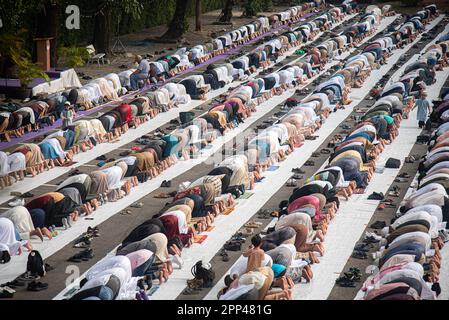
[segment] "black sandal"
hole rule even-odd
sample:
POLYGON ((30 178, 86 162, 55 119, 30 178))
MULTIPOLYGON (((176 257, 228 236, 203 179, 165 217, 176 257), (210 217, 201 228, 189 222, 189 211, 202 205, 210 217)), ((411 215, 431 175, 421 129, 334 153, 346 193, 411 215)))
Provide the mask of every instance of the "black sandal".
POLYGON ((229 256, 227 252, 224 252, 222 255, 222 261, 224 262, 228 262, 230 260, 229 256))
POLYGON ((354 258, 359 259, 363 259, 363 260, 367 259, 367 255, 366 252, 362 251, 357 251, 357 250, 353 252, 351 256, 354 258))
POLYGON ((37 292, 40 291, 48 289, 48 284, 46 283, 38 282, 34 281, 30 283, 29 282, 27 289, 29 291, 37 292))

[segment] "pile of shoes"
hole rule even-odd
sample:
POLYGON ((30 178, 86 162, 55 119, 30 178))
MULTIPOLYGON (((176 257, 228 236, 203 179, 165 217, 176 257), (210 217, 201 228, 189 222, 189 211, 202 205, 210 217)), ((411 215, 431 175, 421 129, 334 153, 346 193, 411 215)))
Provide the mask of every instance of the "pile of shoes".
POLYGON ((239 238, 233 237, 232 239, 228 241, 224 244, 223 249, 230 251, 241 251, 242 247, 242 244, 245 243, 246 239, 246 238, 241 237, 239 238))
POLYGON ((360 282, 361 280, 361 273, 360 269, 353 267, 351 267, 348 272, 344 272, 344 275, 340 277, 336 280, 336 284, 342 287, 354 287, 356 286, 355 282, 360 282))
POLYGON ((98 226, 93 228, 88 226, 87 232, 83 233, 79 238, 75 240, 75 242, 73 246, 74 248, 83 249, 82 251, 70 257, 67 261, 72 262, 79 263, 83 261, 88 261, 94 257, 93 251, 90 247, 93 238, 99 237, 100 235, 98 226))
POLYGON ((29 253, 27 263, 27 271, 12 281, 2 284, 0 284, 0 298, 13 298, 17 288, 24 288, 28 291, 36 292, 48 289, 48 284, 38 281, 39 280, 46 275, 46 273, 54 269, 47 263, 45 263, 39 252, 34 250, 29 253))
POLYGON ((25 285, 24 281, 23 281, 16 279, 14 280, 0 285, 0 299, 5 298, 13 298, 15 291, 16 293, 15 289, 18 287, 24 287, 25 285))
POLYGON ((367 254, 373 247, 374 246, 370 243, 358 243, 354 248, 354 250, 351 256, 354 258, 359 259, 367 259, 367 254))
POLYGON ((196 293, 200 291, 204 288, 211 288, 215 279, 215 273, 210 263, 204 263, 201 261, 199 261, 192 267, 191 272, 194 277, 193 279, 187 280, 187 288, 183 292, 183 294, 192 294, 196 293))

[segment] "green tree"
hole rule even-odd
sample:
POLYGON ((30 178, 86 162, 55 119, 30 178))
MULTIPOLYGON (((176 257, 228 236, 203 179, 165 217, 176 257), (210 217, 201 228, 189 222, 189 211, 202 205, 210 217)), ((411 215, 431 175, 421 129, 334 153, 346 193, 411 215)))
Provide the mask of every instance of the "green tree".
POLYGON ((256 0, 246 0, 244 7, 243 16, 246 17, 252 17, 257 15, 256 2, 256 0))
POLYGON ((189 5, 190 0, 176 0, 176 6, 174 14, 172 19, 169 24, 167 32, 160 38, 164 39, 179 39, 188 29, 187 13, 187 9, 189 5))
POLYGON ((27 31, 21 30, 17 35, 5 34, 0 35, 0 51, 3 57, 13 62, 16 68, 16 77, 20 80, 22 88, 26 88, 29 83, 35 78, 43 78, 47 81, 51 80, 38 64, 32 62, 31 56, 25 45, 25 41, 23 39, 23 34, 27 31))
POLYGON ((114 19, 117 24, 119 24, 123 14, 128 15, 137 20, 141 15, 143 8, 143 4, 138 0, 102 0, 98 1, 94 15, 95 23, 94 21, 93 43, 96 50, 98 52, 110 53, 110 46, 111 32, 114 25, 112 21, 112 14, 114 14, 114 19))
POLYGON ((272 0, 246 0, 243 7, 243 16, 246 17, 250 17, 257 16, 258 12, 265 11, 271 8, 272 4, 272 0))

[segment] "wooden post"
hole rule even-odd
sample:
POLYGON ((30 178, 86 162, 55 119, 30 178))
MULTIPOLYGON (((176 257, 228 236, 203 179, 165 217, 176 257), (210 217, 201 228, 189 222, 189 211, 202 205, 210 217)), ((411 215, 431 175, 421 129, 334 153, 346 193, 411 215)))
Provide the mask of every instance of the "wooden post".
POLYGON ((50 70, 51 66, 51 41, 55 38, 37 38, 33 40, 36 41, 37 49, 37 63, 41 66, 44 71, 46 71, 50 70))

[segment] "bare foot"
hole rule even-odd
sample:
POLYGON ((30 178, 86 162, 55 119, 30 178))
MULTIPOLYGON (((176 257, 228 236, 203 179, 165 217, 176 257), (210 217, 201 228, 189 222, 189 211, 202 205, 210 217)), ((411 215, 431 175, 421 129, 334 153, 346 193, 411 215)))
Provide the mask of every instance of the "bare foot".
POLYGON ((36 236, 40 238, 43 243, 43 236, 42 232, 40 228, 35 228, 35 230, 31 231, 30 234, 30 239, 32 236, 36 236))
POLYGON ((45 227, 41 229, 42 233, 50 240, 52 239, 52 235, 50 231, 45 227))
POLYGON ((29 251, 27 252, 31 252, 33 249, 33 248, 30 242, 28 242, 23 246, 29 251))

